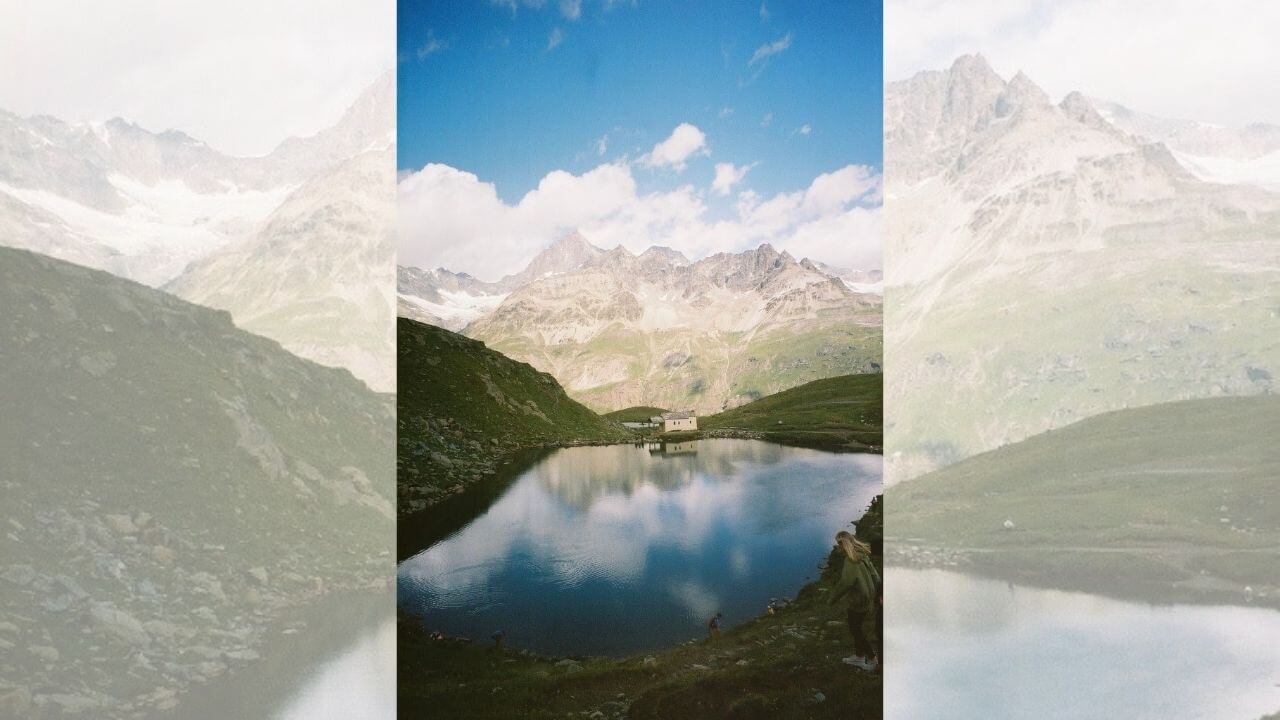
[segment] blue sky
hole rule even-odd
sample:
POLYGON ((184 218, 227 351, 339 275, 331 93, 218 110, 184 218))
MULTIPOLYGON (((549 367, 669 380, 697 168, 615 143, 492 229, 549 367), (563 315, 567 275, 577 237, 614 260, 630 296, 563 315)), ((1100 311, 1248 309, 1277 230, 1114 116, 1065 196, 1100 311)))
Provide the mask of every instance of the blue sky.
MULTIPOLYGON (((601 221, 608 212, 633 219, 663 205, 684 219, 650 220, 634 243, 663 241, 661 228, 698 216, 698 222, 745 221, 742 207, 786 193, 804 192, 819 176, 854 166, 880 177, 882 124, 882 14, 880 2, 684 2, 577 0, 476 0, 472 2, 400 2, 398 18, 398 163, 403 178, 431 164, 470 174, 510 210, 557 170, 579 177, 606 164, 626 169, 637 201, 625 206, 616 202, 579 223, 601 221), (682 139, 662 154, 654 149, 682 125, 690 126, 682 139), (722 187, 715 187, 716 165, 725 163, 722 187), (685 197, 660 195, 680 191, 685 197)), ((436 262, 439 241, 423 240, 424 227, 411 225, 402 236, 402 254, 423 265, 436 262)), ((723 229, 724 241, 679 248, 693 255, 756 243, 761 234, 723 229)), ((454 180, 435 178, 416 189, 402 183, 402 195, 457 192, 454 180)), ((508 227, 492 246, 518 248, 521 257, 546 238, 514 240, 508 227)), ((488 243, 497 229, 454 234, 488 243)), ((589 239, 623 236, 623 230, 610 226, 589 239)), ((671 234, 693 236, 695 229, 685 224, 671 234)), ((454 267, 479 262, 452 257, 454 267)), ((571 221, 551 223, 558 231, 571 221)))
MULTIPOLYGON (((880 166, 881 160, 881 12, 879 2, 766 3, 764 20, 758 4, 738 2, 646 2, 605 4, 583 0, 578 20, 568 19, 557 0, 535 7, 475 2, 401 2, 399 8, 399 168, 413 171, 432 161, 468 170, 496 185, 501 198, 516 201, 552 169, 583 171, 599 163, 598 140, 608 135, 605 158, 642 154, 686 121, 705 131, 712 154, 691 162, 687 172, 711 176, 714 161, 756 162, 749 185, 762 194, 803 187, 818 173, 852 163, 880 166), (787 49, 749 65, 757 48, 790 37, 787 49), (548 49, 553 32, 563 39, 548 49), (807 136, 796 132, 806 124, 812 129, 807 136)), ((660 173, 638 179, 658 184, 685 179, 660 173)))

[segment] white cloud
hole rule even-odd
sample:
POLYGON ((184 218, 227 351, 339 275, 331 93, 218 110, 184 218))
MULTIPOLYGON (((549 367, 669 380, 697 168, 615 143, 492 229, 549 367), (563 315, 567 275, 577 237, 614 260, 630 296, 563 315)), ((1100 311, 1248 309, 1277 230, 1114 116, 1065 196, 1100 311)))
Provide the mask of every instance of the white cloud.
POLYGON ((772 124, 773 120, 773 113, 770 112, 765 114, 762 118, 761 123, 762 127, 768 127, 772 124))
POLYGON ((797 258, 808 257, 840 267, 859 269, 880 269, 882 262, 881 244, 883 236, 883 216, 881 208, 854 207, 842 212, 814 219, 797 227, 784 247, 797 258))
POLYGON ((719 112, 719 118, 724 119, 730 117, 734 112, 734 108, 726 106, 722 108, 719 112))
POLYGON ((771 43, 767 43, 756 49, 748 62, 748 66, 752 66, 764 61, 773 56, 785 51, 790 47, 792 40, 792 33, 788 32, 786 35, 771 43))
POLYGON ((546 4, 545 0, 489 0, 493 5, 507 8, 511 11, 513 16, 517 15, 518 8, 522 6, 535 9, 542 8, 546 4))
POLYGON ((597 156, 602 157, 606 154, 607 150, 609 137, 607 133, 597 140, 596 143, 597 156))
POLYGON ((759 9, 759 16, 762 22, 768 22, 771 16, 769 11, 766 6, 765 2, 762 2, 759 9))
POLYGON ((885 6, 885 77, 890 80, 901 79, 927 69, 944 69, 961 53, 982 53, 1005 78, 1021 70, 1053 96, 1060 97, 1073 90, 1111 99, 1152 114, 1233 125, 1255 122, 1280 122, 1280 84, 1275 81, 1276 68, 1280 66, 1280 43, 1275 42, 1275 29, 1280 26, 1280 4, 1269 0, 1240 0, 1208 6, 1199 0, 1123 3, 1100 0, 1074 0, 1052 3, 1035 0, 978 0, 960 5, 946 0, 898 0, 885 6))
POLYGON ((795 130, 792 134, 811 135, 812 129, 810 125, 806 123, 795 130))
POLYGON ((866 165, 850 165, 833 172, 820 175, 813 181, 803 197, 802 210, 809 216, 818 216, 830 214, 860 198, 868 197, 879 203, 882 184, 882 177, 866 165))
POLYGON ((714 193, 726 197, 731 191, 733 187, 742 181, 750 170, 754 167, 755 163, 743 166, 736 166, 732 163, 716 163, 715 168, 715 174, 711 188, 714 193))
POLYGON ((395 65, 395 0, 287 0, 265 3, 254 0, 228 0, 216 3, 174 3, 163 0, 122 0, 110 3, 86 3, 75 0, 0 0, 0 67, 10 69, 0 73, 0 107, 22 115, 49 114, 75 123, 122 116, 153 130, 177 128, 221 150, 241 155, 264 154, 288 136, 310 135, 334 123, 351 102, 374 78, 395 65))
POLYGON ((549 36, 547 47, 547 51, 553 50, 563 42, 564 36, 562 31, 558 26, 552 30, 549 36))
MULTIPOLYGON (((523 268, 537 252, 565 233, 577 229, 598 247, 609 248, 621 245, 638 254, 652 245, 668 245, 695 259, 720 251, 739 252, 767 242, 798 257, 806 256, 843 267, 880 268, 881 177, 868 167, 852 165, 816 177, 806 189, 763 198, 750 191, 738 193, 733 218, 710 221, 705 192, 691 185, 645 194, 639 193, 630 164, 619 162, 604 164, 580 175, 557 170, 544 177, 537 187, 512 205, 501 200, 494 186, 469 173, 435 163, 404 177, 399 184, 400 263, 422 267, 443 266, 492 281, 523 268)), ((734 167, 734 175, 747 169, 734 167)))
POLYGON ((561 12, 566 19, 573 20, 579 19, 581 15, 582 0, 561 0, 560 5, 561 12))
POLYGON ((419 60, 423 60, 433 54, 447 49, 447 45, 435 37, 434 30, 429 29, 425 43, 417 50, 416 55, 419 60))
POLYGON ((697 127, 688 123, 682 123, 676 127, 668 138, 655 145, 651 151, 640 159, 643 165, 654 167, 672 167, 678 172, 683 171, 687 160, 695 154, 709 155, 705 134, 697 127))

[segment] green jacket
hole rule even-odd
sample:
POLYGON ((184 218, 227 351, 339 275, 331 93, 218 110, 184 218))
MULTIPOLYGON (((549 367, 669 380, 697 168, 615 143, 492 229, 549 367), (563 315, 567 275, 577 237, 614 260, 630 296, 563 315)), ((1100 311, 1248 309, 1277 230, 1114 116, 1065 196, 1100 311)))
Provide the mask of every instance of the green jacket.
POLYGON ((829 602, 833 603, 840 598, 847 595, 849 599, 849 609, 858 612, 870 611, 874 606, 878 595, 881 578, 869 557, 862 557, 858 562, 842 555, 843 561, 835 592, 831 594, 829 602))

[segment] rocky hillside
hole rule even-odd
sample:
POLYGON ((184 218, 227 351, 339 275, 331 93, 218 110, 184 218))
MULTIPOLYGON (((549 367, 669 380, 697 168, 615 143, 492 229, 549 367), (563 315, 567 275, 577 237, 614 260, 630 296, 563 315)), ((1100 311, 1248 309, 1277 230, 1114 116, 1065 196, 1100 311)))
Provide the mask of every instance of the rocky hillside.
POLYGON ((619 424, 603 418, 568 396, 553 377, 490 349, 483 343, 437 327, 402 318, 398 319, 398 404, 399 442, 398 455, 399 503, 401 515, 416 512, 496 472, 507 454, 526 448, 588 442, 625 441, 631 437, 619 424))
POLYGON ((1031 582, 1065 585, 1110 594, 1135 591, 1162 602, 1184 597, 1280 604, 1280 508, 1273 502, 1276 472, 1280 469, 1280 397, 1264 396, 1191 400, 1103 414, 958 463, 890 489, 890 545, 908 561, 948 558, 1031 582))
POLYGON ((876 276, 835 269, 849 277, 846 281, 806 259, 800 261, 767 245, 739 254, 722 253, 692 262, 673 249, 654 247, 637 256, 620 247, 605 252, 575 233, 552 244, 521 273, 491 284, 441 271, 401 271, 401 312, 459 327, 503 353, 554 375, 572 396, 601 412, 639 405, 692 408, 706 415, 815 379, 879 369, 881 297, 874 293, 876 276), (417 283, 403 282, 411 274, 417 283))
POLYGON ((0 568, 0 697, 5 717, 59 717, 61 712, 102 718, 133 717, 178 704, 185 689, 235 670, 252 668, 270 623, 286 610, 334 590, 383 585, 395 570, 389 551, 395 521, 392 455, 394 400, 371 392, 345 370, 323 367, 286 352, 275 342, 238 330, 225 312, 206 309, 118 277, 20 250, 0 248, 0 403, 6 409, 0 431, 3 540, 0 568))
POLYGON ((961 57, 949 70, 924 73, 886 87, 886 191, 895 201, 887 218, 886 405, 891 408, 887 483, 891 483, 1098 413, 1187 398, 1268 393, 1280 364, 1280 270, 1280 196, 1255 187, 1206 183, 1184 168, 1166 147, 1131 135, 1107 120, 1078 92, 1055 104, 1024 74, 1005 81, 980 57, 961 57))

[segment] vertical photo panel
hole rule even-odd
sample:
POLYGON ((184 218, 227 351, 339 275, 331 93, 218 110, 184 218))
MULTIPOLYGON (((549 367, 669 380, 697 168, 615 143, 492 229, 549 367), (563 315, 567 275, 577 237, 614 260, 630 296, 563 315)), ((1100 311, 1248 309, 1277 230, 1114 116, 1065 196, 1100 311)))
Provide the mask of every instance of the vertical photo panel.
POLYGON ((882 22, 879 2, 621 3, 567 1, 544 3, 400 3, 398 23, 398 502, 399 713, 404 718, 881 718, 882 254, 882 22))
POLYGON ((886 252, 886 715, 895 718, 1262 718, 1280 711, 1280 496, 1280 403, 1272 377, 1280 365, 1280 125, 1280 102, 1269 79, 1279 62, 1269 35, 1278 19, 1274 5, 1244 2, 1213 9, 1185 3, 1006 3, 979 8, 922 0, 893 0, 886 5, 885 106, 886 252))
POLYGON ((395 167, 394 2, 257 2, 0 3, 0 361, 0 719, 389 718, 395 715, 394 253, 395 167))

